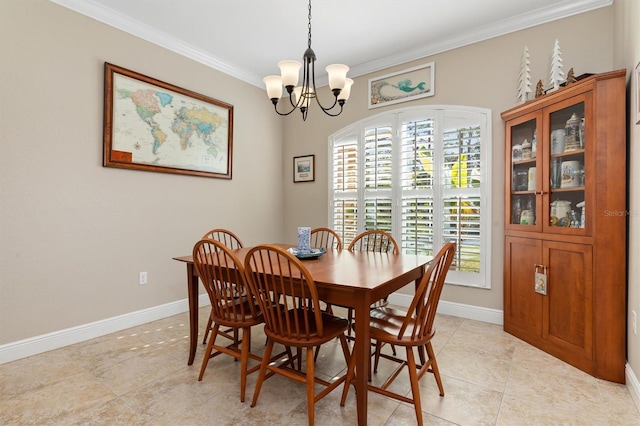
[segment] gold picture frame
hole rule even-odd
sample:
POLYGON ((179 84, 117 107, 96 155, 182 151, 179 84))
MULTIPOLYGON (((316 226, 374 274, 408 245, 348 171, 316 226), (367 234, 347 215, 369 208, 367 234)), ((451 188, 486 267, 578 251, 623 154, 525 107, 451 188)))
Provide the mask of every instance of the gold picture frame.
POLYGON ((112 64, 105 62, 103 160, 103 167, 111 167, 216 178, 231 179, 233 127, 233 106, 223 102, 158 80, 112 64))

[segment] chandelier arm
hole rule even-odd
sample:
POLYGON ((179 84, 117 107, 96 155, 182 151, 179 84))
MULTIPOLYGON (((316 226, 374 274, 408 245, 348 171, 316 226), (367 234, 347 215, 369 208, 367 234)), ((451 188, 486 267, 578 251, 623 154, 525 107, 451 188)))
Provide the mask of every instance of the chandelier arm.
POLYGON ((299 107, 297 104, 294 104, 293 99, 293 91, 292 91, 290 92, 289 93, 289 103, 290 103, 292 107, 290 111, 286 112, 282 112, 278 111, 278 109, 279 99, 273 99, 272 102, 274 106, 275 111, 278 115, 285 116, 289 115, 299 107))
MULTIPOLYGON (((321 109, 322 110, 326 113, 331 110, 335 108, 338 104, 337 95, 334 99, 334 103, 329 107, 325 107, 321 104, 319 99, 317 95, 316 97, 316 102, 321 109)), ((332 114, 327 114, 330 115, 332 114)))
MULTIPOLYGON (((316 102, 318 105, 327 115, 334 116, 328 112, 335 108, 338 103, 338 99, 339 91, 338 94, 334 94, 334 100, 333 104, 329 107, 323 106, 319 99, 318 93, 316 88, 315 75, 315 57, 311 63, 312 71, 311 69, 312 80, 313 94, 314 92, 316 102)), ((342 111, 342 105, 341 108, 342 111)))
POLYGON ((336 107, 336 103, 332 108, 326 109, 321 106, 320 106, 323 112, 327 115, 333 117, 335 117, 341 114, 343 110, 343 108, 344 102, 337 102, 340 108, 338 112, 332 113, 331 110, 332 110, 336 107))
POLYGON ((298 108, 293 107, 290 111, 286 112, 283 113, 283 112, 278 111, 278 103, 277 100, 274 104, 273 102, 275 112, 279 115, 281 116, 285 116, 289 115, 298 108))

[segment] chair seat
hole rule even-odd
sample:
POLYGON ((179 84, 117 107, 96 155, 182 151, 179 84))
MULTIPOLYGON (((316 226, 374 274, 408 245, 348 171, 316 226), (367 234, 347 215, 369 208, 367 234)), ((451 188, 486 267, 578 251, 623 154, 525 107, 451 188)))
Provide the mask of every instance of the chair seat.
POLYGON ((255 300, 248 300, 246 296, 244 296, 240 299, 234 298, 234 299, 223 304, 228 307, 235 306, 238 313, 235 318, 224 318, 218 317, 212 308, 211 315, 211 320, 214 322, 227 327, 241 327, 257 325, 264 322, 263 316, 255 300), (255 316, 251 315, 251 311, 250 304, 253 304, 254 308, 255 316), (244 311, 244 317, 239 313, 244 311))
POLYGON ((297 310, 289 310, 287 313, 287 319, 282 319, 292 325, 292 334, 288 335, 277 334, 265 327, 265 334, 270 338, 277 342, 287 346, 302 347, 307 347, 316 346, 340 336, 348 327, 348 320, 323 312, 321 316, 324 332, 322 337, 318 337, 317 326, 312 316, 309 326, 308 336, 304 336, 294 333, 293 324, 299 323, 304 320, 304 312, 297 310))
POLYGON ((406 320, 406 311, 401 310, 389 307, 371 309, 370 313, 371 317, 370 324, 370 337, 381 342, 388 343, 400 346, 415 346, 428 341, 432 338, 435 333, 435 328, 425 338, 419 339, 412 337, 414 329, 417 325, 414 317, 408 323, 402 338, 398 338, 399 333, 404 321, 406 320))

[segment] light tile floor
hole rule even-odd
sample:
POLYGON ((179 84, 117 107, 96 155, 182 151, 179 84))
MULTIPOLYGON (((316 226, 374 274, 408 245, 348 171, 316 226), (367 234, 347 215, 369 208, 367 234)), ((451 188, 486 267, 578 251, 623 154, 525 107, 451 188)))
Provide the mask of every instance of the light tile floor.
MULTIPOLYGON (((202 381, 197 380, 205 346, 200 345, 193 366, 187 366, 188 346, 188 319, 185 313, 67 347, 9 363, 0 366, 0 426, 20 425, 303 425, 307 423, 304 386, 276 375, 265 382, 256 408, 250 407, 257 374, 249 375, 246 402, 241 403, 239 396, 239 363, 226 356, 212 358, 202 381)), ((434 345, 445 388, 445 397, 439 397, 434 378, 427 374, 420 382, 425 425, 640 425, 640 417, 626 386, 596 379, 505 333, 500 326, 438 314, 434 345)), ((368 419, 370 425, 416 424, 412 406, 370 393, 368 419)), ((316 423, 320 425, 356 425, 355 392, 351 389, 345 408, 339 406, 341 386, 335 391, 316 404, 316 423)), ((321 349, 316 372, 328 379, 343 374, 346 366, 338 342, 331 342, 321 349)), ((261 353, 265 340, 261 327, 253 327, 252 351, 261 353)), ((408 377, 405 370, 392 386, 395 391, 409 393, 408 377)), ((381 366, 373 381, 379 383, 394 366, 389 361, 381 360, 381 366)), ((208 312, 206 306, 200 312, 202 334, 208 312)))

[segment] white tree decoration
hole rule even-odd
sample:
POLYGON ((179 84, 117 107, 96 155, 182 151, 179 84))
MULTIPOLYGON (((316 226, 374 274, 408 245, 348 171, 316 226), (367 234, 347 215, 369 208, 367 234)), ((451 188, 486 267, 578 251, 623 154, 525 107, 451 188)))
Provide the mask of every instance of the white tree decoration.
POLYGON ((520 99, 521 103, 525 103, 528 99, 528 94, 532 92, 531 84, 530 63, 530 58, 528 48, 529 47, 525 46, 522 56, 520 68, 519 84, 518 91, 518 98, 520 99))
POLYGON ((557 90, 560 86, 560 85, 564 80, 565 75, 562 69, 562 61, 560 47, 558 39, 556 39, 555 42, 552 56, 550 76, 549 82, 552 90, 557 90))

